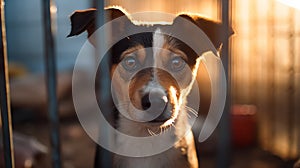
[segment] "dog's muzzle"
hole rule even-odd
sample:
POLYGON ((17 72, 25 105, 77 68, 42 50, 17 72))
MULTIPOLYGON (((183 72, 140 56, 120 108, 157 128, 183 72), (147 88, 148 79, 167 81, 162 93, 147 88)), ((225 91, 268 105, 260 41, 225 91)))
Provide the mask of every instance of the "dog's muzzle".
POLYGON ((153 122, 163 122, 167 120, 171 117, 171 112, 168 107, 169 101, 167 96, 164 92, 159 90, 153 89, 148 93, 144 94, 144 95, 141 100, 142 109, 148 113, 158 114, 157 117, 150 121, 153 122))

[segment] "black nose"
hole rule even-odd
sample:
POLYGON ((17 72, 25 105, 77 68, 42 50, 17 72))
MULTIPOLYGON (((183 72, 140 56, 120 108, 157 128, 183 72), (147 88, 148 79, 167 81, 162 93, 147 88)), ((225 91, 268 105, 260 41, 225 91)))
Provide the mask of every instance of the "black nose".
POLYGON ((147 94, 143 96, 142 99, 141 105, 142 103, 142 109, 145 110, 149 109, 151 105, 150 101, 149 94, 147 94))
POLYGON ((171 117, 172 113, 168 110, 168 99, 164 92, 155 91, 151 91, 153 92, 146 94, 142 97, 141 102, 143 110, 146 110, 146 112, 156 116, 151 122, 163 122, 167 120, 171 117))
POLYGON ((148 93, 143 96, 141 100, 142 109, 144 110, 148 110, 151 106, 151 109, 160 110, 161 110, 161 113, 164 110, 168 102, 167 98, 164 93, 156 92, 151 92, 151 95, 148 93))

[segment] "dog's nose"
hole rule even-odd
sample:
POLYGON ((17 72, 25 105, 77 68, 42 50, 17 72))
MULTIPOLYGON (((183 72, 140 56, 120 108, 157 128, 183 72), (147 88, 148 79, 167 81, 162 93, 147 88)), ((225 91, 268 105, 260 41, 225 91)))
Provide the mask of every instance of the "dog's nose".
POLYGON ((147 94, 143 96, 142 99, 142 103, 141 101, 142 107, 142 109, 145 110, 149 109, 151 105, 149 97, 149 94, 147 94))
POLYGON ((168 100, 165 94, 161 92, 150 92, 152 93, 148 93, 143 96, 141 102, 143 111, 144 110, 148 110, 151 106, 151 109, 160 110, 161 110, 162 113, 168 102, 168 100))

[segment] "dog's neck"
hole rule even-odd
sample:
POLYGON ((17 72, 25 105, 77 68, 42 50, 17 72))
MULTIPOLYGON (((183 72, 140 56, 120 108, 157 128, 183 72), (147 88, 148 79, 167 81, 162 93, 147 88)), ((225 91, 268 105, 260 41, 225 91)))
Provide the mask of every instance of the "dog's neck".
MULTIPOLYGON (((156 155, 145 157, 137 157, 139 158, 130 157, 115 155, 114 160, 115 167, 134 167, 137 165, 146 165, 142 167, 176 167, 185 167, 198 168, 198 162, 195 149, 193 135, 191 129, 189 129, 186 112, 185 110, 181 110, 179 114, 178 118, 172 130, 173 131, 167 139, 163 139, 164 143, 172 143, 176 142, 173 147, 167 150, 162 153, 156 155), (181 137, 180 139, 177 137, 181 137)), ((131 136, 140 137, 145 137, 150 136, 148 129, 153 131, 159 127, 157 124, 141 123, 130 120, 123 116, 119 115, 118 123, 117 127, 119 131, 123 133, 131 136)), ((119 150, 123 151, 127 151, 132 149, 132 145, 129 139, 116 136, 116 145, 119 150)))

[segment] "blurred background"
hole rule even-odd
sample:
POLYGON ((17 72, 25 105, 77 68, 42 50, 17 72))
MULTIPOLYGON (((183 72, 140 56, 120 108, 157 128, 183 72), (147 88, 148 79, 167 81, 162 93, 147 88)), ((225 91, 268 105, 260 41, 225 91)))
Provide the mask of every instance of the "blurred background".
MULTIPOLYGON (((293 4, 283 0, 231 0, 229 9, 230 23, 235 33, 230 39, 229 70, 230 74, 229 79, 231 86, 231 104, 230 119, 231 129, 230 133, 231 149, 228 153, 230 157, 230 167, 237 168, 279 168, 292 167, 293 163, 300 157, 300 66, 300 1, 293 4)), ((41 0, 8 0, 5 4, 10 83, 13 121, 13 126, 16 133, 15 143, 16 159, 20 167, 51 167, 49 133, 49 124, 47 120, 47 104, 46 89, 44 79, 44 45, 41 0)), ((95 145, 81 127, 77 119, 72 102, 72 71, 78 54, 82 46, 86 41, 86 35, 81 35, 73 38, 66 38, 70 31, 70 24, 69 17, 73 11, 93 7, 92 1, 80 0, 75 1, 67 0, 56 0, 57 9, 56 28, 57 65, 58 73, 58 89, 57 93, 59 105, 63 165, 67 168, 80 167, 93 167, 95 150, 95 145)), ((221 21, 221 0, 143 0, 139 1, 129 0, 105 0, 105 6, 117 5, 121 6, 131 13, 147 11, 158 11, 176 14, 184 12, 198 14, 217 21, 221 21)), ((219 136, 217 132, 205 142, 199 145, 201 149, 201 166, 207 168, 216 167, 219 136)), ((93 58, 87 56, 86 62, 79 62, 85 74, 94 62, 93 58)), ((144 16, 144 18, 133 18, 139 20, 157 19, 150 16, 144 16)))

